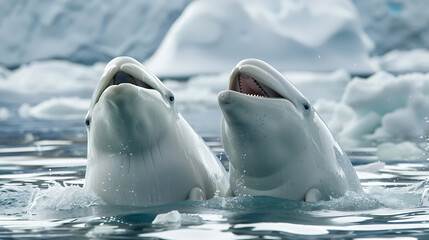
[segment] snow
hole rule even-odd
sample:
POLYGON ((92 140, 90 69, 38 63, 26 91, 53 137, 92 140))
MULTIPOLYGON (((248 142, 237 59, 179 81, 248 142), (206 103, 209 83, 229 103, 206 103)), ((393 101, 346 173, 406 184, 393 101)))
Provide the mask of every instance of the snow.
POLYGON ((66 0, 62 1, 0 1, 0 10, 0 65, 12 67, 35 60, 50 59, 67 59, 74 62, 89 64, 101 61, 106 62, 114 57, 122 55, 129 55, 141 60, 145 59, 153 53, 169 28, 190 0, 180 0, 170 1, 166 0, 152 1, 147 1, 134 0, 125 2, 118 0, 112 0, 106 1, 102 0, 84 1, 66 0))
POLYGON ((380 66, 383 70, 395 73, 420 72, 429 72, 429 50, 425 49, 415 49, 406 51, 402 50, 393 50, 380 57, 379 57, 378 61, 380 66))
POLYGON ((151 58, 146 61, 147 66, 157 75, 163 77, 185 77, 201 74, 225 72, 230 71, 237 62, 245 58, 259 58, 271 64, 280 71, 330 71, 342 68, 354 73, 365 74, 374 72, 378 67, 370 60, 369 53, 372 49, 373 45, 360 26, 357 12, 352 3, 346 0, 312 1, 290 1, 274 0, 270 1, 244 0, 223 0, 219 1, 197 0, 188 5, 184 12, 172 26, 160 46, 151 58))
POLYGON ((379 72, 367 79, 354 78, 347 86, 340 102, 331 101, 319 99, 315 106, 339 141, 346 145, 352 146, 357 144, 362 141, 373 140, 384 142, 392 139, 399 140, 406 140, 419 141, 429 135, 429 118, 427 109, 429 109, 429 74, 415 73, 396 76, 385 72, 379 72))
POLYGON ((427 14, 427 8, 428 4, 427 0, 415 0, 411 1, 403 0, 352 0, 359 12, 360 18, 365 31, 375 43, 375 54, 379 55, 395 49, 400 50, 407 50, 417 48, 429 48, 429 14, 427 14))

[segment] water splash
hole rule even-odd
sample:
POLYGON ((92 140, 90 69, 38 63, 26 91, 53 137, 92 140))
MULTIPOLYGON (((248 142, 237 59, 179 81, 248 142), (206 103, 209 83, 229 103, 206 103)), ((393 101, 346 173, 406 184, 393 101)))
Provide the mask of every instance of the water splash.
POLYGON ((85 208, 90 207, 96 205, 102 205, 106 204, 97 196, 92 192, 85 188, 77 186, 62 186, 56 182, 47 189, 43 190, 39 190, 33 200, 29 205, 28 212, 31 213, 36 213, 40 211, 47 210, 55 210, 57 211, 70 210, 78 208, 85 208))
POLYGON ((406 187, 397 187, 387 188, 376 186, 369 187, 365 189, 368 196, 376 200, 382 204, 389 208, 396 209, 401 209, 421 207, 422 204, 421 201, 423 193, 428 186, 429 188, 429 180, 423 180, 425 181, 418 182, 406 187))
POLYGON ((34 198, 35 193, 39 190, 33 186, 9 186, 0 188, 0 215, 13 215, 20 216, 26 213, 25 209, 28 205, 34 198))

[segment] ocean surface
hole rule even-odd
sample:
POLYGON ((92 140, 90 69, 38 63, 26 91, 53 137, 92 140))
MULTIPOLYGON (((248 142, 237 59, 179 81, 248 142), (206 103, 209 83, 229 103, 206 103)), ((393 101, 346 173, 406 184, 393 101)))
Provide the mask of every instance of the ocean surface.
MULTIPOLYGON (((161 206, 137 207, 106 206, 98 197, 82 188, 85 174, 86 154, 86 134, 83 120, 60 120, 62 121, 13 118, 0 123, 0 239, 83 239, 87 238, 128 239, 327 239, 346 239, 389 238, 422 239, 429 237, 429 206, 422 196, 428 185, 429 163, 426 158, 415 160, 400 159, 379 161, 372 147, 365 148, 345 149, 358 173, 365 190, 365 195, 348 194, 344 197, 316 203, 307 203, 267 197, 250 197, 216 198, 206 201, 184 201, 161 206)), ((218 127, 220 112, 214 111, 188 111, 185 117, 196 130, 206 141, 227 168, 228 162, 221 145, 218 127)))

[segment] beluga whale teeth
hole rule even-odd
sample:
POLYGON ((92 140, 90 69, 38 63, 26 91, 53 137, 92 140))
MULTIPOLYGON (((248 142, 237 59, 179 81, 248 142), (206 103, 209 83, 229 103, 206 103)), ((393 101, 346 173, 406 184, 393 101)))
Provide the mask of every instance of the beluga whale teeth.
POLYGON ((223 115, 221 122, 222 142, 227 156, 230 162, 230 182, 233 195, 262 195, 297 200, 311 201, 326 200, 343 196, 346 192, 351 191, 362 193, 360 182, 350 161, 332 135, 330 131, 306 98, 280 73, 265 62, 255 59, 247 59, 238 63, 230 75, 229 89, 219 93, 218 99, 223 115))
POLYGON ((241 73, 237 75, 237 81, 239 86, 238 88, 239 92, 250 96, 261 97, 267 97, 267 95, 264 90, 258 82, 254 79, 253 78, 241 73))
POLYGON ((85 187, 93 191, 108 204, 123 205, 156 205, 189 199, 196 200, 208 199, 217 196, 223 197, 230 195, 228 176, 223 166, 207 145, 193 130, 176 109, 174 95, 161 81, 139 62, 129 57, 118 57, 109 62, 93 94, 89 110, 85 120, 88 136, 88 159, 85 180, 85 187))

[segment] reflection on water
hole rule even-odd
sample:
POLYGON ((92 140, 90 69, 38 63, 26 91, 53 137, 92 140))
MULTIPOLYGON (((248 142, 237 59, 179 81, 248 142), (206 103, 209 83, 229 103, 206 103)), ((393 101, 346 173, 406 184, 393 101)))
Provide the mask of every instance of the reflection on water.
MULTIPOLYGON (((76 121, 57 124, 69 124, 66 128, 51 126, 45 129, 43 124, 39 126, 35 122, 14 133, 12 128, 2 128, 1 132, 3 136, 0 148, 0 238, 20 238, 31 237, 43 239, 76 238, 155 238, 178 239, 220 239, 279 238, 307 238, 312 239, 389 237, 408 236, 420 238, 429 233, 429 202, 421 198, 428 184, 429 162, 425 159, 409 161, 401 160, 379 162, 374 149, 370 148, 351 149, 348 153, 357 170, 366 193, 364 196, 351 193, 339 199, 315 203, 307 203, 267 197, 251 197, 217 198, 206 201, 184 201, 161 206, 143 207, 106 206, 98 197, 82 188, 85 171, 86 138, 84 130, 76 121), (25 133, 31 131, 31 136, 25 133)), ((204 138, 227 168, 228 163, 218 136, 204 138)))

